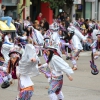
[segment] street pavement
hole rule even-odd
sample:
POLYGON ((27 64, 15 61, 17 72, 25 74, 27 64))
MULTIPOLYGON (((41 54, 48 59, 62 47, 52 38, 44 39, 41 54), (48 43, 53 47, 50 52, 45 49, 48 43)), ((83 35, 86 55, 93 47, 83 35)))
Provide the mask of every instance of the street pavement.
MULTIPOLYGON (((64 75, 64 81, 62 90, 65 98, 63 99, 66 100, 100 100, 100 73, 97 75, 92 75, 91 72, 90 64, 89 62, 91 58, 90 59, 91 52, 81 52, 80 56, 78 62, 77 60, 78 70, 73 72, 75 73, 72 75, 73 79, 73 81, 69 81, 66 75, 64 75)), ((49 86, 47 80, 44 75, 45 74, 40 74, 40 75, 33 78, 32 79, 34 83, 34 94, 32 98, 32 100, 49 100, 48 95, 48 90, 44 88, 49 86)), ((13 81, 13 83, 10 87, 6 89, 1 89, 0 87, 0 100, 15 100, 16 95, 18 94, 17 87, 17 80, 15 81, 13 81)), ((100 66, 99 68, 100 62, 100 58, 95 61, 95 62, 98 67, 99 71, 100 70, 100 66)), ((69 60, 65 61, 72 67, 71 61, 69 60)), ((44 63, 45 62, 43 58, 44 57, 40 57, 42 63, 44 63)), ((63 56, 64 61, 65 60, 65 56, 63 56)))

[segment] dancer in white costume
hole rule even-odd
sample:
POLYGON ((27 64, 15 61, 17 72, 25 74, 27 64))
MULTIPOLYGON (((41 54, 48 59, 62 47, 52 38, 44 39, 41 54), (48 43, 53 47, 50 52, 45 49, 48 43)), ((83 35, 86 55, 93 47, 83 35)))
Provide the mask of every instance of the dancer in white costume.
POLYGON ((97 39, 97 40, 94 41, 91 45, 92 51, 91 56, 90 67, 92 68, 91 72, 93 75, 97 75, 99 72, 96 65, 94 60, 98 59, 98 58, 100 55, 100 30, 99 30, 96 35, 97 39))
MULTIPOLYGON (((14 45, 12 42, 10 42, 9 38, 10 40, 11 35, 9 33, 5 36, 4 41, 4 42, 1 49, 1 52, 4 58, 4 62, 2 66, 0 66, 0 70, 4 73, 5 76, 3 78, 3 82, 1 86, 2 87, 6 88, 7 87, 10 85, 9 82, 10 80, 11 82, 12 78, 11 74, 7 74, 8 60, 9 62, 10 57, 8 55, 11 48, 15 46, 14 45), (6 74, 5 75, 5 73, 6 73, 6 74)), ((2 76, 2 75, 1 74, 1 76, 2 76)))
POLYGON ((36 53, 36 51, 33 45, 31 44, 26 44, 25 49, 25 51, 23 55, 22 54, 22 58, 19 63, 19 68, 18 66, 17 72, 19 76, 18 75, 19 79, 19 94, 17 98, 17 100, 23 100, 21 99, 26 100, 30 100, 33 94, 34 89, 33 86, 34 85, 30 77, 35 76, 39 74, 38 67, 39 58, 38 57, 36 53))
POLYGON ((63 100, 64 97, 62 91, 61 92, 63 81, 63 72, 66 73, 66 74, 70 81, 74 80, 73 79, 70 74, 74 73, 73 72, 73 71, 65 61, 59 56, 55 53, 55 48, 53 46, 49 46, 47 49, 47 53, 48 59, 47 63, 40 66, 42 67, 39 68, 44 67, 42 68, 46 67, 50 67, 49 68, 51 72, 51 78, 50 76, 51 80, 49 84, 50 86, 48 92, 48 93, 50 100, 63 100))
POLYGON ((77 57, 78 57, 80 52, 82 51, 80 50, 84 50, 83 49, 82 45, 79 39, 75 34, 74 37, 73 35, 71 42, 72 40, 72 43, 73 47, 72 45, 73 48, 71 52, 72 60, 71 58, 73 66, 73 70, 77 70, 77 66, 76 63, 77 57))
MULTIPOLYGON (((69 31, 74 31, 74 35, 73 35, 71 40, 72 48, 71 54, 72 58, 71 56, 72 60, 71 58, 73 66, 73 70, 77 70, 76 60, 78 60, 76 58, 78 57, 80 52, 81 52, 82 49, 83 51, 82 43, 80 41, 86 42, 86 37, 84 37, 81 33, 76 27, 72 26, 68 27, 68 29, 69 31)), ((72 32, 68 32, 70 33, 72 32)))

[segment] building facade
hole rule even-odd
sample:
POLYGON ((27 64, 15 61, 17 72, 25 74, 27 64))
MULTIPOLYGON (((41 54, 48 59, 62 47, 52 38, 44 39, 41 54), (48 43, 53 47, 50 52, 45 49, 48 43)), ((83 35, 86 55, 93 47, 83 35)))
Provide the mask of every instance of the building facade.
MULTIPOLYGON (((74 7, 73 7, 73 11, 72 12, 73 14, 72 15, 75 14, 76 16, 75 16, 76 18, 75 19, 77 19, 77 18, 82 18, 82 17, 86 19, 95 19, 95 20, 100 20, 100 0, 75 0, 74 5, 73 5, 74 7), (73 12, 74 12, 74 13, 73 12)), ((73 15, 72 18, 73 18, 73 15)))
MULTIPOLYGON (((97 0, 85 0, 85 18, 92 19, 98 19, 96 14, 99 14, 97 12, 99 11, 96 11, 96 3, 99 1, 97 0)), ((99 5, 97 5, 97 6, 98 6, 99 5)))
POLYGON ((33 3, 29 6, 26 6, 26 2, 26 0, 0 0, 0 7, 2 3, 2 5, 6 5, 6 9, 7 8, 5 12, 5 16, 6 15, 13 17, 13 19, 18 18, 18 14, 17 7, 18 9, 18 4, 25 9, 22 9, 22 19, 26 19, 27 16, 30 16, 32 19, 33 22, 41 11, 42 15, 43 13, 43 17, 45 17, 50 24, 52 23, 53 19, 53 13, 51 9, 50 9, 48 4, 46 3, 41 2, 41 0, 28 0, 27 1, 31 1, 33 3), (21 4, 23 5, 20 5, 21 4))
MULTIPOLYGON (((50 25, 53 21, 53 12, 49 7, 48 3, 44 3, 40 1, 42 0, 28 0, 32 2, 32 5, 28 6, 29 7, 25 6, 26 2, 26 0, 0 0, 0 5, 2 4, 7 6, 7 8, 5 14, 13 17, 13 19, 17 18, 18 17, 17 10, 18 3, 22 2, 21 3, 26 7, 23 9, 22 16, 23 14, 22 18, 25 19, 26 19, 27 16, 31 16, 32 20, 33 22, 41 11, 42 13, 44 18, 45 17, 49 23, 50 25)), ((100 0, 74 0, 74 3, 72 9, 72 20, 79 19, 77 18, 82 18, 82 17, 86 19, 88 18, 89 19, 93 19, 100 20, 100 0)))

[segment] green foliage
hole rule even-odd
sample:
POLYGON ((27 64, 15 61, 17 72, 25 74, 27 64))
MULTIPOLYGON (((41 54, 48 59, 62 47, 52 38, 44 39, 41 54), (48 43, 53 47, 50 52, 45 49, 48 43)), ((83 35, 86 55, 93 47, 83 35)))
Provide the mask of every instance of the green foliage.
POLYGON ((73 4, 73 0, 41 0, 41 1, 46 3, 47 1, 50 5, 50 8, 53 9, 57 8, 58 7, 63 7, 64 4, 66 4, 66 6, 71 7, 73 4))
POLYGON ((74 0, 65 0, 66 2, 66 6, 70 8, 71 7, 72 7, 74 0))

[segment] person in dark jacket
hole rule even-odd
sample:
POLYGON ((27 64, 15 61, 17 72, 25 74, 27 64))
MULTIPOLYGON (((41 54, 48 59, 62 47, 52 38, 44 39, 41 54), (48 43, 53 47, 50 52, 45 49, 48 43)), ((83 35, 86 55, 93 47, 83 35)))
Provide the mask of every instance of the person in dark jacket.
POLYGON ((49 28, 49 24, 46 19, 47 18, 43 18, 44 22, 44 26, 43 27, 46 32, 49 28))
POLYGON ((70 19, 67 15, 65 22, 65 23, 66 31, 69 26, 70 24, 70 19))

